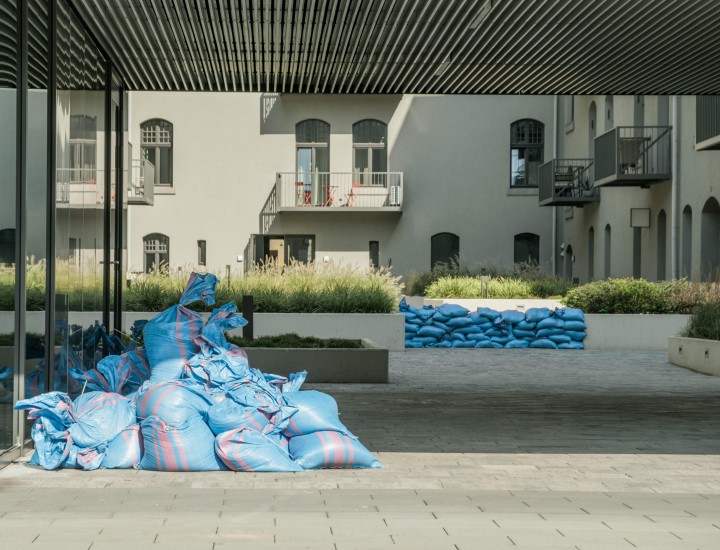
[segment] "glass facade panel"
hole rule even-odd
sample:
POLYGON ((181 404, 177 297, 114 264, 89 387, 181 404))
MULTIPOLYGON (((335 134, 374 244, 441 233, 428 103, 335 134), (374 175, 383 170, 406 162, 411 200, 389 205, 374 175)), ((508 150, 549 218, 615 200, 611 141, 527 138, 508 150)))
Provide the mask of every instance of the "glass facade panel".
MULTIPOLYGON (((4 53, 0 57, 0 118, 3 122, 0 126, 0 193, 2 197, 0 204, 0 288, 2 294, 2 315, 14 316, 15 302, 14 297, 16 285, 15 260, 16 244, 16 189, 17 175, 16 171, 17 141, 16 131, 17 97, 17 69, 16 62, 18 45, 17 36, 17 0, 0 0, 0 50, 4 53)), ((17 366, 15 362, 14 333, 9 331, 1 334, 0 353, 0 453, 12 446, 14 441, 12 407, 15 400, 14 386, 17 366)))

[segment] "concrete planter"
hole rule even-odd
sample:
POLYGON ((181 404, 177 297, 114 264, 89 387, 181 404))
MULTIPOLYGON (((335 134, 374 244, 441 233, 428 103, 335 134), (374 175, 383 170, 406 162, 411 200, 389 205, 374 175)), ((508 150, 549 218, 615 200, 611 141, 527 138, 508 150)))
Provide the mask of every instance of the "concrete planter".
POLYGON ((668 343, 668 338, 676 336, 687 326, 690 315, 672 314, 586 314, 587 336, 584 342, 587 349, 610 350, 659 351, 666 351, 668 343))
POLYGON ((251 366, 265 372, 286 376, 293 372, 305 370, 308 372, 307 383, 388 383, 388 350, 375 347, 371 341, 363 340, 363 348, 331 348, 327 349, 305 348, 245 348, 251 366))
POLYGON ((716 376, 720 376, 720 341, 702 339, 678 337, 672 337, 668 339, 668 362, 689 369, 705 374, 716 376))
MULTIPOLYGON (((404 351, 404 317, 398 313, 388 314, 322 313, 307 314, 298 313, 255 313, 254 318, 254 333, 255 337, 277 335, 285 333, 295 333, 304 337, 315 337, 323 339, 338 338, 359 340, 365 338, 371 340, 379 347, 395 351, 404 351)), ((103 318, 101 312, 70 312, 70 322, 86 327, 103 318)), ((30 332, 44 332, 44 312, 28 312, 26 316, 26 326, 30 332)), ((154 312, 123 312, 123 325, 127 331, 134 321, 138 319, 149 320, 158 314, 154 312)), ((14 329, 14 312, 0 312, 0 332, 11 333, 14 329)), ((231 333, 240 335, 241 331, 231 333)))

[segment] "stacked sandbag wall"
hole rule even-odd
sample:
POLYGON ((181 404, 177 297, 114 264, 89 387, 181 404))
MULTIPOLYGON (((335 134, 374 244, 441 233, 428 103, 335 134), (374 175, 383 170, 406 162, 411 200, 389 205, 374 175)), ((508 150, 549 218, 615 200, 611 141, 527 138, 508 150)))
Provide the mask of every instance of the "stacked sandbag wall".
POLYGON ((455 304, 445 304, 437 307, 425 306, 418 308, 408 305, 404 299, 400 304, 400 311, 405 317, 405 348, 505 348, 584 349, 583 341, 587 335, 584 314, 581 310, 573 308, 530 308, 526 312, 512 311, 500 312, 480 306, 475 312, 455 304))

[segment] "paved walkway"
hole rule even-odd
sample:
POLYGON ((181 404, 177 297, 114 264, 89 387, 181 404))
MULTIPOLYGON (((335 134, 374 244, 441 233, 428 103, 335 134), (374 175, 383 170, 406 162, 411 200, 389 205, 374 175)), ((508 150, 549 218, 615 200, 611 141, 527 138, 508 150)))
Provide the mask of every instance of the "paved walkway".
POLYGON ((47 472, 18 463, 0 471, 0 547, 94 550, 117 547, 190 549, 253 548, 365 549, 416 548, 465 550, 486 548, 675 549, 720 549, 720 380, 668 365, 663 354, 589 351, 567 352, 512 350, 416 350, 391 355, 391 383, 387 385, 317 385, 337 398, 343 420, 387 467, 379 470, 321 471, 287 474, 200 473, 164 474, 143 471, 47 472))

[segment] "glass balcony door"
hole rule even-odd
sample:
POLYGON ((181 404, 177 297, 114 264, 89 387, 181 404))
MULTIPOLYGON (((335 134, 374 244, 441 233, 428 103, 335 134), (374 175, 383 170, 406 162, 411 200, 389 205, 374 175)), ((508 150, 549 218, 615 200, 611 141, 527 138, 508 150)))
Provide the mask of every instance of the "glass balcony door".
POLYGON ((318 205, 323 203, 328 192, 329 176, 329 150, 326 146, 297 146, 297 156, 296 171, 297 175, 296 184, 303 183, 297 186, 302 189, 305 197, 309 197, 309 202, 313 205, 318 205))

